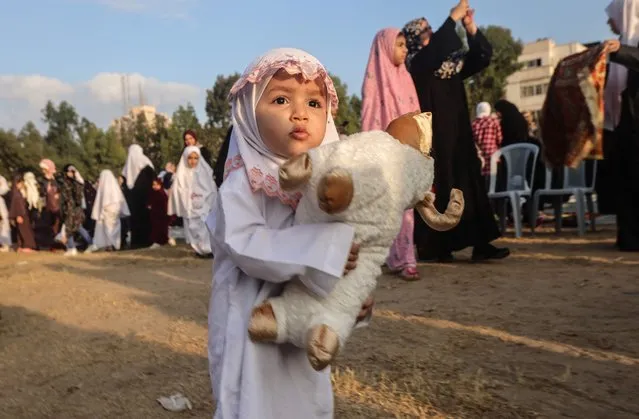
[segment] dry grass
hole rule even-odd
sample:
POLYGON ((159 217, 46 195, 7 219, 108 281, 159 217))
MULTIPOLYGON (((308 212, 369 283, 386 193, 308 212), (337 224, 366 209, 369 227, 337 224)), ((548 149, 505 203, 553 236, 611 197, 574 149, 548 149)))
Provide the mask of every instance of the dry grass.
MULTIPOLYGON (((337 418, 530 418, 534 417, 623 418, 639 416, 639 325, 639 286, 636 281, 639 256, 616 253, 611 247, 613 232, 608 230, 578 238, 570 230, 558 237, 542 232, 531 238, 503 240, 513 247, 513 257, 500 263, 476 265, 465 262, 466 253, 456 265, 422 265, 423 281, 408 284, 391 277, 383 277, 376 295, 376 315, 370 327, 356 332, 341 354, 333 374, 337 418)), ((0 255, 0 418, 211 418, 212 407, 206 357, 206 318, 210 279, 210 262, 192 258, 185 248, 84 256, 71 260, 52 254, 0 255), (178 391, 188 396, 195 408, 180 415, 164 411, 154 399, 178 391)))

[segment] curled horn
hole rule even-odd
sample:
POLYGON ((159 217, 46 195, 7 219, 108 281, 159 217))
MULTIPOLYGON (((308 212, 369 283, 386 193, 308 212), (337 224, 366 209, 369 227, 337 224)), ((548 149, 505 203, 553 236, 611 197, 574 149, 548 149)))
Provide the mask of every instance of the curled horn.
POLYGON ((434 207, 435 197, 434 193, 429 192, 426 196, 423 201, 419 202, 416 206, 417 211, 428 226, 437 231, 446 231, 455 227, 459 222, 463 213, 464 207, 464 200, 462 191, 458 189, 451 189, 450 198, 445 214, 442 214, 434 207))

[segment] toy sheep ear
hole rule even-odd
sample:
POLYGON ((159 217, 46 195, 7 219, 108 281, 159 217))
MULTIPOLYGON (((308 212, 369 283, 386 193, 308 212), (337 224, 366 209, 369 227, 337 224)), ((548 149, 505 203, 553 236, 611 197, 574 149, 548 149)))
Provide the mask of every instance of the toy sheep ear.
POLYGON ((280 187, 285 191, 292 191, 301 187, 307 183, 311 177, 312 173, 312 163, 308 153, 303 153, 301 155, 291 158, 280 167, 279 172, 279 179, 280 187))
POLYGON ((448 206, 444 214, 442 214, 434 207, 435 195, 430 191, 423 200, 418 203, 415 207, 426 224, 434 230, 439 231, 446 231, 456 227, 462 216, 465 204, 462 191, 457 189, 452 189, 450 195, 448 206))
POLYGON ((429 156, 432 142, 432 115, 429 111, 421 113, 418 111, 405 114, 392 121, 385 131, 403 144, 408 145, 419 151, 426 156, 429 156))
POLYGON ((354 187, 352 177, 348 171, 340 168, 336 168, 322 177, 319 183, 317 192, 320 209, 328 214, 336 214, 345 211, 351 203, 354 193, 354 187))

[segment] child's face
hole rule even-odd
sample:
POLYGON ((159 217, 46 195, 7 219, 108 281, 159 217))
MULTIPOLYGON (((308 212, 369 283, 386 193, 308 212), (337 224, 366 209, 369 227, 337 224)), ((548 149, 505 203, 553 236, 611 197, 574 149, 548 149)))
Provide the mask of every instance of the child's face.
POLYGON ((152 185, 152 189, 155 191, 159 191, 162 187, 162 186, 159 181, 154 181, 152 185))
POLYGON ((403 63, 404 63, 408 52, 406 44, 406 40, 403 34, 400 33, 397 37, 394 48, 393 60, 393 64, 399 67, 403 63))
POLYGON ((193 152, 188 155, 187 160, 188 167, 192 169, 196 167, 198 164, 200 156, 195 152, 193 152))
POLYGON ((281 69, 271 80, 256 107, 256 118, 260 135, 265 145, 273 152, 283 157, 289 158, 303 153, 320 145, 325 135, 327 120, 327 106, 326 89, 323 82, 319 79, 308 81, 299 76, 291 76, 281 69))

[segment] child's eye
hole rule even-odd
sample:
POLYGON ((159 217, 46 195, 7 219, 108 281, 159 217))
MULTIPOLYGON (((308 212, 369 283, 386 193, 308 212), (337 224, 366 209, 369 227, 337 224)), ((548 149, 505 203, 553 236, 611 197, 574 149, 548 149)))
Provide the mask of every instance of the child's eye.
POLYGON ((317 100, 313 100, 309 101, 309 106, 316 108, 321 108, 322 106, 321 102, 317 100))
POLYGON ((276 97, 278 98, 274 99, 273 103, 280 105, 286 104, 287 102, 286 98, 282 97, 276 97))

